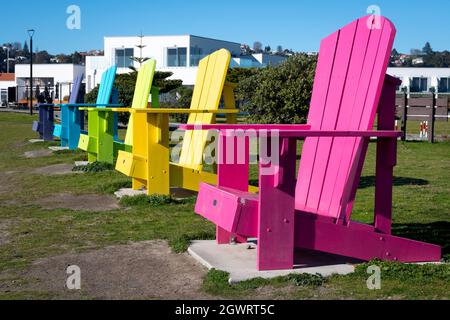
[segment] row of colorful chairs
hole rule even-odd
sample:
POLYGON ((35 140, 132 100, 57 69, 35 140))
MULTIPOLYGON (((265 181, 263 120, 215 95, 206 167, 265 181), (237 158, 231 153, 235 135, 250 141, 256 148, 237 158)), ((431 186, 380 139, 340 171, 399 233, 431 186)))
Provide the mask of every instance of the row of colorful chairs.
MULTIPOLYGON (((257 238, 257 266, 258 270, 291 269, 294 265, 294 250, 299 248, 321 251, 365 260, 378 259, 405 262, 440 261, 441 247, 391 235, 393 169, 396 164, 396 145, 400 132, 394 131, 395 115, 395 93, 400 81, 386 74, 396 32, 392 22, 382 16, 369 16, 358 19, 327 37, 321 43, 307 125, 234 125, 236 112, 232 86, 225 82, 231 54, 225 50, 219 50, 201 61, 190 110, 147 108, 155 65, 155 61, 150 61, 140 69, 132 108, 124 108, 109 104, 114 70, 107 71, 101 86, 107 85, 95 106, 84 106, 77 109, 89 112, 88 134, 80 134, 79 147, 88 152, 90 161, 112 161, 117 154, 116 169, 133 178, 133 189, 146 188, 148 194, 169 194, 171 185, 199 191, 195 212, 217 225, 217 244, 225 244, 231 241, 244 242, 251 238, 257 238), (371 137, 379 138, 377 142, 374 220, 370 226, 350 219, 366 154, 371 137), (273 164, 274 154, 260 153, 259 170, 259 191, 249 188, 249 136, 236 134, 249 131, 262 140, 276 137, 279 148, 275 150, 278 160, 273 164), (169 162, 169 115, 182 112, 189 114, 189 123, 181 126, 185 131, 180 160, 176 163, 169 162), (207 133, 212 130, 219 131, 217 151, 219 159, 225 159, 231 142, 234 160, 217 163, 217 175, 202 171, 203 152, 207 143, 207 133), (130 112, 131 119, 125 142, 114 140, 114 115, 118 112, 130 112), (228 114, 228 124, 213 124, 216 113, 228 114), (244 142, 244 162, 237 161, 237 142, 244 142), (304 140, 298 174, 296 174, 298 140, 304 140), (226 109, 218 109, 223 92, 226 109), (377 131, 372 130, 378 112, 377 131), (265 170, 272 165, 273 170, 265 170)), ((73 135, 62 123, 61 142, 73 135)), ((72 116, 71 121, 78 126, 78 116, 72 116)), ((72 112, 72 105, 60 106, 72 112)))

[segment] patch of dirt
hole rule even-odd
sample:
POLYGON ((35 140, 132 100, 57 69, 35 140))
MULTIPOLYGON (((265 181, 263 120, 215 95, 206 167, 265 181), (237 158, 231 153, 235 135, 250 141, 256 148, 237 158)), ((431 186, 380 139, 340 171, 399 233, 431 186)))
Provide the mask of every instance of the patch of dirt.
POLYGON ((31 279, 37 280, 31 289, 40 291, 51 292, 63 297, 77 298, 81 296, 100 299, 211 299, 212 297, 200 291, 203 276, 206 274, 207 270, 186 254, 176 254, 172 253, 166 241, 158 240, 136 243, 120 246, 111 246, 106 248, 85 253, 70 254, 43 259, 34 262, 31 268, 25 276, 31 279), (81 272, 81 290, 69 290, 65 287, 68 276, 66 272, 67 266, 75 265, 79 267, 81 272))
POLYGON ((57 165, 52 165, 44 167, 38 168, 32 171, 32 173, 36 174, 53 176, 56 175, 76 174, 83 173, 78 171, 75 172, 71 170, 75 167, 71 164, 55 164, 57 165))
POLYGON ((67 193, 62 193, 60 194, 55 194, 45 198, 37 200, 37 204, 41 205, 44 209, 56 209, 60 208, 65 209, 69 209, 77 211, 88 211, 101 212, 114 210, 120 208, 116 198, 114 196, 106 195, 91 194, 79 195, 75 195, 67 193))
POLYGON ((1 246, 8 243, 9 241, 9 232, 7 231, 10 226, 10 222, 6 220, 6 221, 4 220, 0 222, 0 246, 1 246))
POLYGON ((32 158, 37 158, 51 156, 53 152, 51 150, 47 149, 40 149, 42 150, 38 150, 28 151, 24 153, 24 157, 27 158, 31 159, 32 158))
POLYGON ((0 172, 0 194, 6 194, 11 192, 12 190, 17 191, 18 186, 17 185, 16 181, 13 179, 15 178, 13 172, 12 174, 0 172))

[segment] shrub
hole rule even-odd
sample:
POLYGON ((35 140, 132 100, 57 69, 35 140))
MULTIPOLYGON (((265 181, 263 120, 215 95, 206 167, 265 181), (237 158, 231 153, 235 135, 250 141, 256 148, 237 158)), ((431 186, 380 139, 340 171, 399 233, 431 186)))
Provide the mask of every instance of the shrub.
POLYGON ((149 205, 154 207, 163 206, 161 205, 182 204, 191 203, 193 200, 190 198, 179 200, 180 199, 175 199, 171 196, 161 195, 155 194, 150 196, 143 194, 136 196, 125 196, 120 200, 120 204, 124 206, 138 206, 149 205))
POLYGON ((308 287, 317 287, 321 286, 325 283, 325 279, 322 275, 318 274, 311 274, 304 273, 300 274, 292 274, 287 276, 287 279, 293 283, 297 286, 308 287))
POLYGON ((72 171, 77 172, 81 172, 79 171, 85 172, 94 173, 114 170, 114 165, 108 163, 102 162, 95 162, 91 163, 87 164, 89 165, 81 166, 77 166, 72 169, 72 171))
POLYGON ((305 123, 309 107, 317 58, 313 56, 309 56, 305 54, 297 54, 275 67, 270 66, 257 72, 256 74, 240 81, 237 92, 237 98, 242 101, 242 106, 241 110, 249 113, 249 121, 253 123, 271 123, 280 124, 305 123))

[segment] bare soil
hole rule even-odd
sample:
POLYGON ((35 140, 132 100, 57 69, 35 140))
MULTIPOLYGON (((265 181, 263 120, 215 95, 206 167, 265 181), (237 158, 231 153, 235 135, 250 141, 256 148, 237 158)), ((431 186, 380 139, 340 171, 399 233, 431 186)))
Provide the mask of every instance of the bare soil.
POLYGON ((76 172, 72 171, 74 165, 70 164, 55 164, 57 165, 52 165, 35 169, 32 173, 36 174, 53 176, 56 175, 62 175, 80 173, 82 173, 78 171, 76 172))
POLYGON ((30 290, 51 293, 65 299, 77 299, 81 297, 95 299, 208 299, 212 297, 200 291, 202 280, 207 270, 186 254, 176 254, 172 253, 166 241, 157 240, 155 241, 148 241, 119 246, 111 246, 106 248, 85 253, 68 254, 35 261, 30 269, 24 276, 28 279, 32 279, 30 290), (77 265, 81 271, 81 290, 68 290, 65 285, 69 276, 66 271, 69 265, 77 265))
POLYGON ((9 241, 9 234, 8 229, 10 226, 10 221, 6 220, 2 220, 4 221, 0 221, 0 246, 1 246, 8 243, 9 241))
POLYGON ((28 151, 24 153, 24 157, 27 158, 39 158, 44 157, 51 156, 53 152, 51 150, 47 149, 40 149, 42 150, 38 150, 28 151))
POLYGON ((116 198, 113 196, 107 195, 91 194, 77 195, 66 193, 62 193, 58 194, 49 196, 49 197, 37 200, 36 203, 46 209, 70 209, 76 211, 86 211, 101 212, 115 210, 120 208, 116 198))

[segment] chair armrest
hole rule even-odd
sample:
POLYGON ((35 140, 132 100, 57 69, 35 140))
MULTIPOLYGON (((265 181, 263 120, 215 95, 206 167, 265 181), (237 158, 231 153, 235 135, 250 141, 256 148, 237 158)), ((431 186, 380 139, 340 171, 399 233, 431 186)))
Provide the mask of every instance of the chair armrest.
POLYGON ((219 114, 235 114, 240 113, 238 109, 201 110, 182 109, 156 108, 135 109, 133 108, 82 108, 79 110, 98 111, 124 112, 143 114, 202 114, 206 113, 219 114))
POLYGON ((117 108, 121 107, 125 107, 121 104, 61 104, 60 106, 74 107, 83 108, 89 108, 104 107, 108 107, 113 108, 117 107, 117 108))
POLYGON ((217 130, 222 131, 227 130, 225 131, 232 130, 252 130, 261 131, 275 130, 279 131, 284 130, 292 130, 296 131, 301 130, 310 130, 311 126, 309 125, 300 125, 296 124, 292 125, 287 125, 265 124, 213 124, 209 125, 195 124, 181 124, 178 129, 191 130, 217 130))
POLYGON ((310 137, 363 137, 367 138, 374 137, 394 138, 402 136, 402 132, 398 131, 392 131, 382 130, 378 131, 370 130, 347 130, 349 131, 341 130, 310 130, 310 125, 231 125, 222 125, 218 124, 212 125, 201 125, 186 124, 178 126, 180 129, 189 130, 217 130, 221 131, 226 135, 233 135, 235 130, 255 130, 257 135, 275 134, 281 137, 303 138, 310 137))

